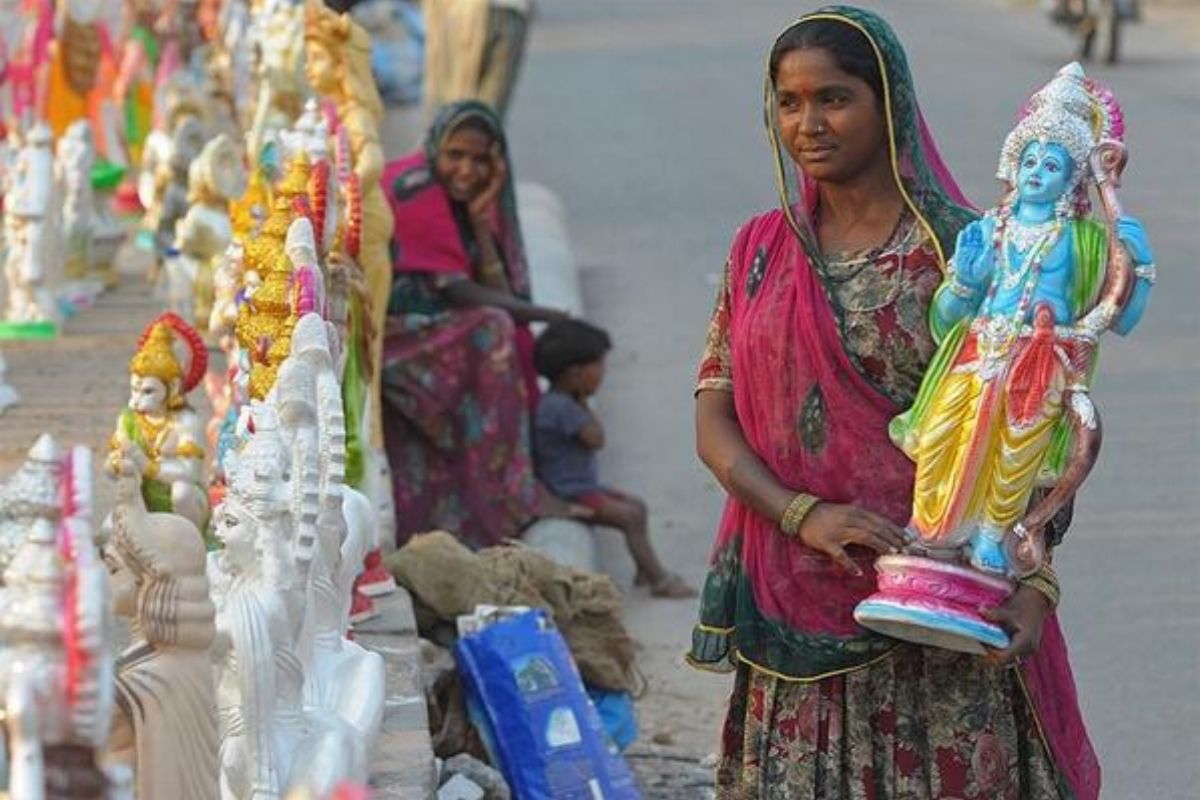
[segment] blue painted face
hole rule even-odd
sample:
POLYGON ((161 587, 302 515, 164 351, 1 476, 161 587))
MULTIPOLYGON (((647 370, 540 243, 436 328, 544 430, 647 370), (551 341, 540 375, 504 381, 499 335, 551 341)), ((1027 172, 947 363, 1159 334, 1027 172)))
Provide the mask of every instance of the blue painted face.
POLYGON ((1031 142, 1023 149, 1017 176, 1017 191, 1020 201, 1039 204, 1054 203, 1064 194, 1070 182, 1074 169, 1073 163, 1066 149, 1057 143, 1031 142))

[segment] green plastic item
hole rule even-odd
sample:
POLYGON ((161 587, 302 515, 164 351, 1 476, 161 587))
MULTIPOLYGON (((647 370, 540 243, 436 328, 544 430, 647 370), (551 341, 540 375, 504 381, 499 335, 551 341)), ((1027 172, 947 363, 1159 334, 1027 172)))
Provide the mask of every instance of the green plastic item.
POLYGON ((127 171, 127 167, 108 161, 99 161, 93 165, 91 172, 91 182, 93 189, 104 191, 115 189, 121 182, 127 171))
POLYGON ((38 340, 51 340, 56 338, 59 332, 57 323, 47 321, 35 322, 14 322, 0 321, 0 340, 23 340, 27 341, 38 340))

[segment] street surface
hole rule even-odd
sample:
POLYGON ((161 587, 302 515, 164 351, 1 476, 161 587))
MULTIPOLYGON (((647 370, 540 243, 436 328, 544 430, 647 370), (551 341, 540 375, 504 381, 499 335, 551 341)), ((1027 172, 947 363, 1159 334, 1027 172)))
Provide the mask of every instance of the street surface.
MULTIPOLYGON (((748 216, 775 205, 767 144, 761 127, 761 64, 776 32, 815 3, 741 0, 544 0, 510 118, 516 175, 548 185, 564 196, 590 315, 613 334, 616 347, 598 403, 609 434, 601 476, 612 485, 644 496, 652 508, 653 536, 671 566, 699 585, 722 501, 721 492, 694 456, 691 390, 717 277, 735 228, 748 216)), ((1147 24, 1128 28, 1126 62, 1118 68, 1089 67, 1089 73, 1113 86, 1126 111, 1131 159, 1121 197, 1128 212, 1146 221, 1156 249, 1160 283, 1146 320, 1130 341, 1107 340, 1095 397, 1105 423, 1104 452, 1077 505, 1074 527, 1057 562, 1064 590, 1062 609, 1085 714, 1103 763, 1107 798, 1188 798, 1200 783, 1200 630, 1197 453, 1199 282, 1194 253, 1200 252, 1200 56, 1188 31, 1147 24)), ((998 197, 994 174, 999 147, 1021 103, 1071 57, 1072 43, 1031 4, 1006 5, 996 0, 895 0, 869 3, 890 18, 907 47, 924 111, 953 171, 974 202, 988 207, 998 197)), ((634 592, 627 618, 639 641, 649 688, 641 704, 643 738, 678 756, 699 759, 714 750, 729 680, 690 671, 681 665, 695 611, 694 602, 653 600, 634 592)), ((633 570, 617 537, 604 537, 605 562, 627 586, 633 570)), ((1188 10, 1171 0, 1176 20, 1188 10)))

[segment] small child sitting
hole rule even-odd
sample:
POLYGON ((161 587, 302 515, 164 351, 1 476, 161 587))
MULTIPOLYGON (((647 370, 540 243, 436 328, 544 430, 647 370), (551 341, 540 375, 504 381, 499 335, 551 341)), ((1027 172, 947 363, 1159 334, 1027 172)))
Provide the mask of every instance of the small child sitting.
POLYGON ((605 437, 603 427, 588 405, 588 399, 597 391, 604 377, 606 355, 612 346, 608 335, 599 328, 577 320, 553 322, 536 341, 534 362, 538 372, 551 383, 551 390, 541 398, 535 415, 534 451, 537 476, 550 490, 563 499, 591 509, 590 522, 621 530, 637 569, 635 584, 649 586, 653 596, 676 598, 695 596, 695 591, 678 576, 663 567, 650 542, 647 527, 647 508, 641 499, 603 486, 598 482, 595 453, 604 446, 605 437))

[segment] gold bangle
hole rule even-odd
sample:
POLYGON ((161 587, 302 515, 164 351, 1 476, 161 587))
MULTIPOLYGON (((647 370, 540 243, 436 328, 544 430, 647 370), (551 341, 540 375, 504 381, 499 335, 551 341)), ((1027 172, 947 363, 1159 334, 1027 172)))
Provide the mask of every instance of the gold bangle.
POLYGON ((1052 610, 1058 607, 1061 597, 1061 592, 1056 573, 1049 563, 1046 563, 1035 573, 1019 581, 1020 585, 1025 586, 1039 592, 1045 596, 1050 603, 1052 610))
POLYGON ((800 493, 795 496, 784 511, 780 521, 780 527, 784 534, 792 537, 797 536, 804 521, 815 505, 820 502, 820 498, 804 493, 800 493))

